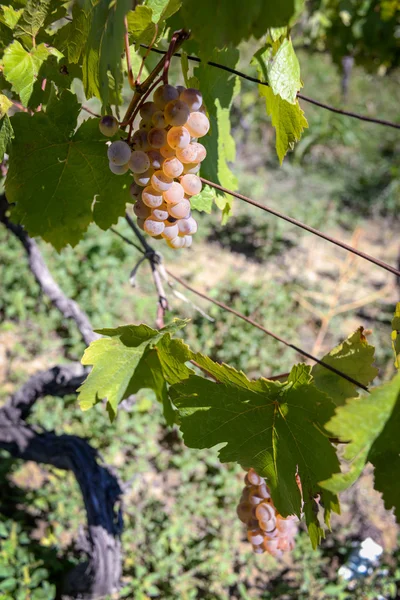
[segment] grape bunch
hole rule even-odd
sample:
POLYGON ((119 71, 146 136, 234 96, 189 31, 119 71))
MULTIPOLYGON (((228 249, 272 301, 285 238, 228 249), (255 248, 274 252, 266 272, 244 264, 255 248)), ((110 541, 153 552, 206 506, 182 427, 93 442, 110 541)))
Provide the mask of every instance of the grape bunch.
MULTIPOLYGON (((142 104, 139 111, 141 120, 129 143, 123 140, 112 142, 108 149, 108 156, 111 171, 116 174, 123 174, 130 170, 133 174, 133 181, 130 187, 130 194, 135 202, 133 208, 139 227, 154 238, 164 238, 169 246, 175 249, 192 246, 192 236, 197 230, 197 222, 191 215, 190 198, 200 193, 203 186, 198 175, 200 164, 206 157, 206 148, 197 140, 208 133, 210 125, 204 106, 201 93, 196 89, 164 84, 157 88, 151 101, 147 101, 142 104)), ((113 136, 118 128, 118 123, 114 117, 106 116, 100 120, 100 130, 106 135, 113 136)))
POLYGON ((254 469, 250 469, 245 476, 245 486, 237 510, 238 517, 247 527, 247 537, 255 553, 260 554, 266 552, 277 558, 281 557, 284 552, 294 548, 294 539, 297 532, 297 517, 293 516, 283 517, 278 513, 273 503, 267 486, 264 480, 256 473, 254 469))

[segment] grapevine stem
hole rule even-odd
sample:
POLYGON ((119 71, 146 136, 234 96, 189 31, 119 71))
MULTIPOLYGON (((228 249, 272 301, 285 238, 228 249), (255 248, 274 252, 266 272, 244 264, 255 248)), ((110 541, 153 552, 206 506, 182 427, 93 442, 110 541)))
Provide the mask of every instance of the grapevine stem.
MULTIPOLYGON (((135 86, 135 91, 124 117, 122 126, 125 126, 131 122, 132 115, 139 104, 143 101, 143 97, 153 83, 157 76, 163 69, 166 58, 164 55, 163 57, 148 76, 143 83, 135 86)), ((189 36, 188 32, 180 29, 177 33, 178 37, 175 44, 175 49, 178 49, 189 36)))
POLYGON ((128 79, 129 84, 132 90, 133 88, 134 90, 135 84, 132 69, 130 55, 129 42, 129 38, 128 23, 126 15, 124 18, 125 32, 124 38, 125 48, 126 59, 127 63, 128 79))
POLYGON ((280 212, 255 201, 239 193, 225 188, 215 183, 200 177, 202 182, 223 192, 246 202, 258 208, 288 222, 309 232, 360 257, 382 268, 400 278, 400 271, 394 267, 355 248, 318 230, 280 212))
POLYGON ((136 78, 136 85, 140 85, 140 80, 145 63, 146 60, 149 55, 150 51, 151 51, 157 37, 158 33, 158 25, 156 22, 155 27, 155 32, 152 40, 149 45, 145 54, 142 59, 138 74, 136 78))
MULTIPOLYGON (((350 111, 342 110, 299 93, 298 92, 297 97, 309 103, 339 115, 346 116, 367 122, 397 129, 400 129, 400 124, 385 120, 371 117, 350 111)), ((261 80, 229 67, 212 61, 207 61, 207 64, 233 74, 254 83, 265 86, 269 86, 268 82, 261 80)), ((199 63, 203 61, 199 57, 189 55, 187 59, 199 63)), ((160 54, 166 54, 166 51, 156 48, 151 48, 151 51, 160 54)), ((175 52, 173 56, 180 58, 182 54, 175 52)), ((144 44, 139 44, 145 48, 150 48, 144 44)))

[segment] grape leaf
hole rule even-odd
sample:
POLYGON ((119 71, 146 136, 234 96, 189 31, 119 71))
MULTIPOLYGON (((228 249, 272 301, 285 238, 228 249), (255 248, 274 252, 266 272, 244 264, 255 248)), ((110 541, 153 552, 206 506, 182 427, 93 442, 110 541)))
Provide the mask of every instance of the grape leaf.
POLYGON ((396 506, 396 514, 400 517, 400 485, 397 478, 392 475, 400 468, 399 454, 400 450, 400 445, 398 433, 400 424, 400 373, 393 380, 373 389, 368 396, 350 399, 345 405, 337 408, 336 413, 331 420, 327 423, 326 428, 334 436, 347 443, 343 454, 346 469, 341 473, 335 474, 327 480, 321 481, 320 485, 334 493, 342 492, 355 482, 361 473, 367 461, 371 461, 375 466, 375 486, 383 493, 386 507, 396 506))
POLYGON ((128 196, 129 176, 125 175, 117 177, 109 171, 105 140, 99 131, 97 118, 88 120, 74 133, 79 107, 75 96, 65 90, 59 99, 54 99, 49 105, 46 112, 39 112, 32 116, 26 113, 17 113, 11 119, 15 134, 15 140, 11 148, 9 169, 6 181, 7 199, 16 205, 13 215, 25 226, 31 236, 40 235, 58 250, 68 244, 74 245, 81 239, 92 219, 103 229, 110 227, 124 213, 126 200, 128 196))
POLYGON ((15 28, 15 37, 21 37, 26 35, 33 39, 37 34, 43 25, 45 21, 52 4, 52 0, 28 0, 25 6, 22 14, 15 28))
POLYGON ((123 399, 143 388, 149 388, 154 390, 158 398, 164 405, 167 400, 166 383, 172 384, 187 378, 193 371, 184 364, 192 357, 189 349, 180 339, 172 339, 170 336, 186 325, 187 321, 175 319, 171 324, 159 330, 155 330, 143 324, 138 326, 131 325, 110 329, 99 330, 98 333, 107 336, 91 343, 85 352, 81 363, 85 365, 93 365, 93 369, 79 390, 79 402, 82 410, 87 410, 103 399, 107 398, 107 407, 111 420, 116 416, 118 405, 123 399))
POLYGON ((145 5, 152 9, 152 19, 154 23, 158 23, 161 20, 166 20, 176 12, 178 11, 182 4, 182 0, 146 0, 145 5))
POLYGON ((4 67, 3 72, 5 79, 11 83, 13 90, 19 95, 23 105, 27 107, 33 88, 34 84, 39 72, 40 67, 50 54, 50 50, 42 43, 30 51, 25 50, 19 41, 15 40, 11 45, 7 47, 4 53, 3 61, 4 67))
MULTIPOLYGON (((350 376, 357 381, 366 386, 370 385, 378 373, 378 369, 373 366, 375 348, 369 344, 363 332, 363 328, 361 326, 357 331, 323 357, 323 362, 350 376)), ((314 378, 316 386, 330 396, 337 407, 344 404, 347 399, 358 396, 357 387, 352 383, 330 371, 321 365, 317 364, 312 367, 312 374, 314 378)))
POLYGON ((6 6, 2 5, 0 8, 2 12, 0 15, 0 21, 6 25, 6 26, 12 30, 15 28, 22 14, 24 9, 20 9, 16 10, 11 6, 6 6))
POLYGON ((321 489, 318 482, 324 479, 323 473, 330 475, 339 471, 339 463, 334 450, 323 430, 324 425, 334 414, 334 403, 314 385, 308 365, 294 366, 286 383, 261 379, 249 381, 244 374, 224 365, 219 365, 197 353, 193 359, 216 379, 218 383, 193 375, 171 388, 172 399, 178 410, 185 443, 192 448, 210 448, 225 441, 225 445, 218 453, 222 462, 236 461, 247 467, 254 467, 259 474, 267 478, 275 505, 282 515, 301 514, 301 497, 295 478, 297 470, 301 479, 305 504, 305 511, 310 537, 315 547, 324 533, 313 510, 315 494, 321 494, 321 503, 325 509, 325 518, 328 525, 331 510, 338 511, 338 501, 336 496, 321 489))
POLYGON ((72 13, 73 17, 71 22, 61 29, 57 37, 57 44, 62 49, 66 49, 70 63, 78 63, 82 60, 83 81, 86 97, 90 98, 95 96, 101 99, 106 106, 109 101, 109 72, 114 79, 116 89, 120 87, 121 59, 123 53, 125 28, 124 19, 131 7, 131 0, 126 0, 84 0, 74 4, 72 13))
POLYGON ((278 3, 261 0, 255 0, 245 3, 241 0, 189 0, 185 0, 182 5, 182 17, 186 28, 192 31, 192 35, 201 45, 202 53, 212 52, 216 48, 220 49, 231 44, 236 46, 243 40, 248 39, 252 36, 259 38, 266 33, 269 28, 285 26, 291 23, 295 17, 299 7, 302 3, 295 0, 282 0, 278 3), (217 25, 210 27, 210 19, 217 25))
POLYGON ((294 105, 282 99, 279 95, 275 95, 270 87, 260 85, 259 88, 260 95, 265 97, 267 114, 271 116, 272 124, 276 131, 276 150, 281 165, 288 150, 293 150, 295 142, 300 140, 303 130, 308 127, 308 123, 300 106, 297 100, 294 105))
POLYGON ((150 44, 154 37, 156 31, 155 24, 153 20, 153 12, 150 7, 142 5, 137 5, 134 11, 130 11, 127 16, 128 28, 130 39, 136 43, 134 44, 150 44))
POLYGON ((291 39, 285 37, 276 42, 271 38, 271 42, 262 48, 255 54, 254 59, 257 61, 259 74, 261 79, 269 84, 274 94, 279 96, 291 104, 295 104, 297 100, 297 92, 301 89, 302 85, 300 77, 300 68, 298 60, 293 47, 291 39))
POLYGON ((397 369, 400 369, 400 301, 396 306, 394 317, 392 321, 392 331, 391 335, 392 345, 395 356, 395 365, 397 369))
MULTIPOLYGON (((227 164, 235 160, 235 142, 231 135, 230 112, 233 100, 240 90, 240 83, 237 77, 219 69, 212 69, 203 61, 194 71, 194 75, 197 77, 210 122, 210 133, 201 139, 202 144, 206 147, 207 155, 201 166, 201 175, 205 178, 226 188, 234 190, 237 188, 237 181, 227 164)), ((239 51, 231 48, 223 51, 215 51, 210 58, 215 62, 219 62, 234 69, 239 58, 239 51)), ((229 210, 232 202, 232 197, 217 190, 215 198, 217 206, 222 210, 229 210)))
POLYGON ((213 189, 206 185, 198 195, 192 196, 190 200, 192 209, 207 213, 207 214, 211 214, 212 210, 213 201, 215 196, 213 189))

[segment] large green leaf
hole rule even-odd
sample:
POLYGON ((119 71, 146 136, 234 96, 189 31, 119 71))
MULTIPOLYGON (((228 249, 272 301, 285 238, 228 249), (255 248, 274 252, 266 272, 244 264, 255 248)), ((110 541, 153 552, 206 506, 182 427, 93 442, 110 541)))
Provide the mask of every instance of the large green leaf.
MULTIPOLYGON (((363 328, 360 328, 344 341, 322 358, 323 362, 333 367, 351 377, 358 382, 366 386, 370 385, 374 379, 378 374, 378 369, 373 366, 374 358, 374 347, 368 343, 367 339, 363 333, 363 328)), ((352 383, 330 371, 321 365, 316 364, 312 369, 312 374, 314 378, 316 386, 330 396, 330 397, 337 406, 344 404, 347 399, 358 396, 358 388, 352 383)))
POLYGON ((98 119, 91 119, 83 123, 74 134, 77 118, 80 107, 72 93, 64 91, 60 100, 56 99, 50 102, 46 112, 38 112, 33 117, 25 113, 18 113, 11 118, 16 138, 11 149, 9 170, 6 182, 8 201, 16 204, 14 216, 24 225, 30 235, 42 237, 58 250, 68 244, 74 245, 81 239, 92 219, 103 229, 109 228, 123 214, 128 196, 129 175, 115 176, 109 169, 105 141, 98 128, 98 119))
POLYGON ((40 45, 28 52, 20 43, 17 39, 5 49, 3 61, 4 67, 3 72, 5 79, 11 83, 13 89, 20 97, 22 104, 27 106, 40 68, 43 63, 49 56, 50 52, 44 44, 40 45))
POLYGON ((275 505, 282 515, 301 514, 301 498, 295 477, 297 470, 300 475, 305 503, 304 510, 313 546, 318 543, 324 533, 313 510, 315 494, 320 494, 327 524, 331 510, 338 511, 338 501, 336 496, 321 489, 319 481, 339 471, 339 463, 334 450, 323 430, 324 425, 334 414, 334 403, 314 385, 308 366, 300 365, 294 366, 287 382, 283 383, 261 379, 251 382, 244 374, 224 365, 219 365, 201 355, 194 355, 194 360, 216 379, 217 383, 195 375, 172 387, 172 399, 178 409, 185 443, 192 448, 209 448, 221 443, 225 443, 219 454, 222 462, 236 461, 245 466, 255 468, 259 474, 267 478, 275 505))
POLYGON ((54 0, 28 0, 15 28, 15 37, 20 37, 27 36, 30 38, 35 38, 37 34, 45 22, 46 18, 54 0))
POLYGON ((142 5, 137 5, 134 11, 130 11, 127 17, 130 40, 136 44, 150 44, 154 37, 155 36, 156 28, 153 18, 153 12, 150 7, 142 5))
POLYGON ((400 303, 397 303, 395 313, 392 322, 392 332, 391 336, 393 349, 395 356, 395 365, 397 369, 400 369, 400 303))
POLYGON ((178 11, 182 4, 182 0, 145 0, 145 5, 152 9, 152 19, 154 23, 158 23, 162 20, 168 19, 171 16, 178 11))
POLYGON ((192 357, 189 348, 180 340, 170 338, 173 334, 186 325, 186 321, 177 320, 160 330, 155 330, 145 325, 133 326, 124 326, 114 329, 105 329, 97 331, 107 337, 92 342, 85 352, 81 362, 85 365, 92 365, 93 369, 79 391, 79 402, 82 409, 87 410, 103 399, 107 399, 107 407, 111 418, 115 417, 118 405, 123 399, 143 388, 149 388, 154 390, 159 400, 166 406, 167 399, 166 383, 172 384, 188 377, 193 372, 184 364, 192 357))
MULTIPOLYGON (((240 90, 240 84, 238 77, 219 69, 211 69, 204 61, 193 71, 198 80, 210 121, 210 132, 200 140, 207 149, 207 156, 201 165, 201 175, 205 178, 226 188, 236 190, 238 181, 229 168, 228 163, 234 161, 236 152, 234 139, 231 134, 230 113, 233 100, 240 90)), ((211 56, 212 60, 234 68, 238 62, 239 56, 238 50, 232 48, 222 51, 215 51, 211 56)), ((216 192, 216 201, 219 208, 228 214, 232 201, 232 197, 222 193, 216 192)))
POLYGON ((343 472, 332 476, 327 480, 320 482, 323 487, 335 493, 343 491, 355 482, 361 473, 367 461, 371 461, 375 466, 375 486, 383 492, 385 503, 388 508, 395 506, 397 515, 400 516, 400 482, 396 475, 400 467, 400 441, 399 437, 400 417, 400 373, 391 381, 374 389, 368 396, 350 399, 344 406, 337 407, 336 414, 325 427, 333 435, 346 443, 343 456, 345 462, 343 472))
POLYGON ((277 2, 262 0, 252 0, 248 3, 241 0, 183 0, 182 7, 182 15, 185 27, 192 32, 194 38, 201 44, 202 52, 212 52, 214 48, 222 48, 230 44, 236 46, 243 40, 248 39, 252 36, 258 38, 267 33, 268 28, 285 26, 291 23, 299 7, 302 3, 295 0, 281 0, 277 2))

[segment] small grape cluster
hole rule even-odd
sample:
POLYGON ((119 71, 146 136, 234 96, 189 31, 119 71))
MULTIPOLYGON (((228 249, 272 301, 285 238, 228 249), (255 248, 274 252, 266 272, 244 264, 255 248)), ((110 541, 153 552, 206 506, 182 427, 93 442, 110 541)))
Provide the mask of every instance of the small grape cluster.
POLYGON ((297 517, 291 516, 284 518, 277 511, 273 503, 267 486, 264 480, 256 473, 254 469, 250 469, 245 476, 245 486, 237 510, 238 517, 247 527, 247 537, 255 553, 259 554, 267 552, 276 558, 280 558, 284 552, 294 548, 294 539, 297 532, 297 517))
MULTIPOLYGON (((146 101, 140 107, 141 120, 129 143, 121 140, 113 142, 107 149, 111 172, 122 175, 131 169, 134 180, 130 187, 130 193, 135 202, 133 208, 139 226, 152 237, 165 239, 169 246, 175 249, 192 246, 192 236, 197 230, 197 223, 191 215, 190 197, 200 193, 203 186, 198 175, 200 164, 206 157, 206 148, 196 140, 208 132, 210 126, 199 90, 164 84, 157 88, 153 96, 153 101, 146 101)), ((100 130, 106 135, 113 136, 118 128, 118 123, 113 117, 107 116, 100 120, 100 130)))

